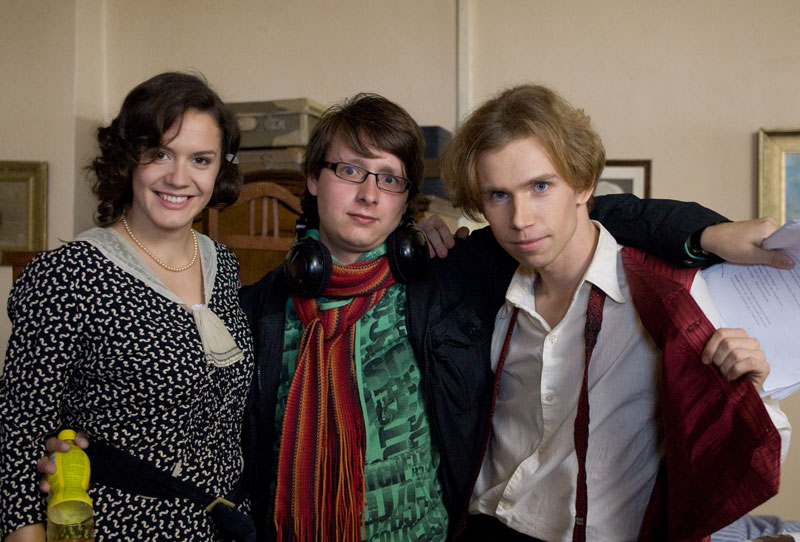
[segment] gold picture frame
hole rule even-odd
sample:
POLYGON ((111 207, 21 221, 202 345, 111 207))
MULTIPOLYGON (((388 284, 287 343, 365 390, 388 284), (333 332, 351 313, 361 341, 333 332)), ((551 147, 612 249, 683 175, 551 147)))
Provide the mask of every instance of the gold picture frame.
POLYGON ((800 219, 800 128, 762 129, 758 133, 759 167, 758 174, 758 217, 771 216, 780 225, 791 219, 800 219))
POLYGON ((31 161, 0 161, 0 251, 40 251, 46 249, 47 190, 48 168, 47 162, 31 161))

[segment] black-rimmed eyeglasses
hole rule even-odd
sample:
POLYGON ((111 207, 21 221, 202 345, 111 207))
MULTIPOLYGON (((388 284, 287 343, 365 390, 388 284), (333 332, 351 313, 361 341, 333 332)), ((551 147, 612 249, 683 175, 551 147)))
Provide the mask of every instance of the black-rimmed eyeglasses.
POLYGON ((369 175, 374 175, 376 180, 377 187, 385 192, 402 193, 409 189, 410 183, 409 179, 392 174, 371 172, 358 166, 344 162, 324 162, 324 166, 332 170, 337 177, 348 182, 359 183, 363 183, 369 175))

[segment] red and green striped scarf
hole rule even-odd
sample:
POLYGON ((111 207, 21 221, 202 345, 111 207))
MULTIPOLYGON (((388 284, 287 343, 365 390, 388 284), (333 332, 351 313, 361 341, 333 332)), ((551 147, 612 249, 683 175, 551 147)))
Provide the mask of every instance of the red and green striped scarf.
POLYGON ((331 278, 322 296, 333 299, 353 299, 348 304, 324 311, 320 310, 316 299, 293 297, 294 307, 305 328, 299 346, 296 371, 291 383, 284 416, 279 458, 275 507, 275 521, 279 541, 360 541, 362 532, 365 488, 364 471, 365 430, 353 357, 356 322, 379 301, 394 279, 390 271, 387 258, 383 257, 346 266, 334 264, 331 278))

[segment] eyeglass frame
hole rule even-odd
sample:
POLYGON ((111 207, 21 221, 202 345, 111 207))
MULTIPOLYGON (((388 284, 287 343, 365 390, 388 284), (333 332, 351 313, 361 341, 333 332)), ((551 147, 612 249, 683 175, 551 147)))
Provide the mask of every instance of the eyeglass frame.
POLYGON ((323 166, 331 170, 336 177, 347 182, 362 184, 365 182, 370 175, 374 175, 377 188, 382 191, 395 194, 401 194, 410 190, 411 184, 410 180, 402 176, 389 173, 378 173, 369 171, 362 167, 348 162, 341 161, 336 163, 328 161, 324 161, 323 166), (340 164, 343 164, 364 172, 362 179, 358 181, 341 177, 336 171, 340 164), (405 188, 401 191, 394 191, 381 187, 379 178, 388 176, 397 179, 401 179, 406 182, 405 188))

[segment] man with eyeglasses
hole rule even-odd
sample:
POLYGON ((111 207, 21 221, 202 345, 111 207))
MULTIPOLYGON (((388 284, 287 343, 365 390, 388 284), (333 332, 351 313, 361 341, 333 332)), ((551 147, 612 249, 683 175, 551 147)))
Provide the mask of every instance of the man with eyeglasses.
POLYGON ((419 192, 422 176, 423 139, 419 127, 403 109, 378 95, 360 95, 325 112, 310 137, 305 166, 307 181, 301 229, 286 264, 242 292, 242 305, 251 321, 258 364, 245 440, 246 448, 258 450, 258 458, 248 459, 253 485, 253 515, 263 539, 298 540, 443 540, 447 532, 447 516, 437 475, 438 459, 422 390, 422 375, 409 339, 407 286, 396 281, 398 275, 424 273, 429 261, 424 241, 409 248, 417 254, 389 270, 386 239, 404 236, 400 227, 409 202, 419 192))
MULTIPOLYGON (((515 262, 495 243, 474 259, 464 250, 447 259, 428 262, 427 249, 405 219, 422 183, 424 139, 415 121, 402 108, 378 95, 361 94, 325 112, 310 137, 305 164, 307 183, 299 238, 284 264, 240 293, 253 333, 256 367, 243 437, 254 519, 263 540, 443 540, 456 531, 455 519, 467 508, 471 480, 480 466, 480 436, 487 423, 493 384, 489 347, 497 307, 501 305, 515 262)), ((696 205, 608 197, 598 199, 594 217, 610 221, 608 226, 625 243, 664 245, 659 253, 684 258, 684 242, 691 233, 725 219, 696 205), (643 214, 647 214, 649 228, 639 228, 643 214)))

